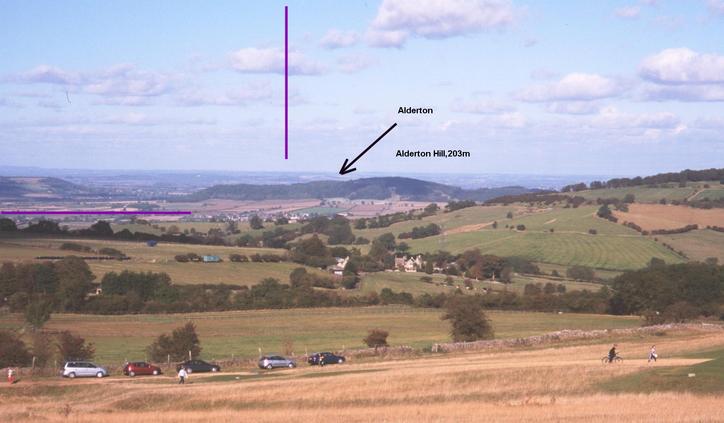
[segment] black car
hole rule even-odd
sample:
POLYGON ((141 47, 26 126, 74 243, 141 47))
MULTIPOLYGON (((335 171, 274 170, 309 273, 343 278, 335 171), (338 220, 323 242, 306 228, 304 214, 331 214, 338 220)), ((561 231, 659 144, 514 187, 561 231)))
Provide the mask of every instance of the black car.
POLYGON ((330 364, 341 364, 345 362, 345 357, 336 355, 332 353, 328 352, 323 352, 319 353, 315 353, 308 357, 307 361, 309 365, 318 365, 322 366, 330 364))
POLYGON ((180 363, 176 366, 176 370, 180 371, 181 368, 185 368, 188 373, 199 372, 219 372, 221 369, 219 365, 211 364, 206 362, 202 360, 189 360, 182 363, 180 363))

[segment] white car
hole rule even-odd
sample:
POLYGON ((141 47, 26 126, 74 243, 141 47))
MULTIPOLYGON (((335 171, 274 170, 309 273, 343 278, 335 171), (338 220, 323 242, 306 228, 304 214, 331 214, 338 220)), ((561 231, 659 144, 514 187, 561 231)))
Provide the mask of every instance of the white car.
POLYGON ((100 378, 108 376, 108 370, 91 362, 83 361, 74 361, 72 362, 66 362, 63 368, 62 375, 64 377, 72 378, 81 377, 96 377, 100 378))

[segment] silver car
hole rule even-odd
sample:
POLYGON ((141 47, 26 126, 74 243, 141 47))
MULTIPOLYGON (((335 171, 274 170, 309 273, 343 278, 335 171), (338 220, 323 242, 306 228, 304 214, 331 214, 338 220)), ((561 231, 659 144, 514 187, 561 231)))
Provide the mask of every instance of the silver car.
POLYGON ((64 377, 72 378, 81 377, 96 377, 100 378, 108 376, 108 370, 91 362, 83 361, 73 361, 71 362, 66 362, 63 368, 62 375, 64 377))
POLYGON ((271 369, 283 367, 292 368, 296 368, 296 363, 292 360, 279 356, 262 356, 258 362, 259 368, 271 370, 271 369))

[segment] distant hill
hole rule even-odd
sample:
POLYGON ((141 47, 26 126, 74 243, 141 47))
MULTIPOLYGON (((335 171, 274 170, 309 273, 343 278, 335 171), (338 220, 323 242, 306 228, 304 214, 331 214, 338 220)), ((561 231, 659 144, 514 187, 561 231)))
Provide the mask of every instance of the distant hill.
POLYGON ((176 201, 201 201, 214 198, 219 199, 249 200, 251 201, 314 198, 329 198, 340 197, 352 199, 386 199, 396 195, 406 200, 415 201, 434 201, 467 200, 482 201, 499 196, 520 194, 535 191, 527 188, 517 186, 496 188, 485 188, 469 190, 453 186, 404 177, 376 177, 345 181, 319 181, 303 183, 270 185, 254 185, 248 184, 218 185, 203 189, 187 196, 179 197, 176 201))
POLYGON ((6 177, 0 176, 0 199, 13 200, 20 200, 24 199, 31 200, 56 199, 71 198, 81 196, 86 196, 96 194, 91 190, 86 188, 58 178, 50 177, 6 177))

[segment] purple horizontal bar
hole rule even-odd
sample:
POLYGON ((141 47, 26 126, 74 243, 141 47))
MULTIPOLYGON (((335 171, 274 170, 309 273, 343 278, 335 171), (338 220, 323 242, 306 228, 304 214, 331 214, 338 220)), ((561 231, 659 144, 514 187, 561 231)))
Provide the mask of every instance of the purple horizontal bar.
POLYGON ((76 211, 41 211, 35 210, 31 211, 27 210, 18 210, 16 211, 0 211, 0 215, 189 215, 193 213, 190 211, 90 211, 86 210, 76 211))

